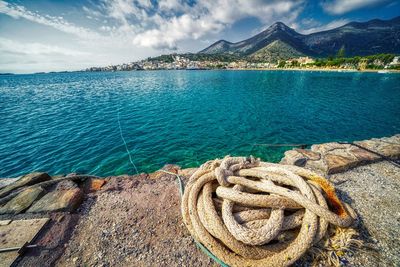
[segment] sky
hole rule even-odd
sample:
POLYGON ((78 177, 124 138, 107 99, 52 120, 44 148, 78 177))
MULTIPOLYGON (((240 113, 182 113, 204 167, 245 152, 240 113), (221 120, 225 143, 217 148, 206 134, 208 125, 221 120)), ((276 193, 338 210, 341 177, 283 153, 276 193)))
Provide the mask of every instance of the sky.
POLYGON ((0 72, 24 73, 72 70, 81 70, 87 67, 126 63, 168 53, 197 52, 218 40, 223 39, 233 42, 240 41, 260 32, 276 22, 281 21, 303 34, 335 28, 351 21, 367 21, 371 19, 390 19, 400 15, 400 0, 197 0, 165 0, 161 1, 149 0, 98 0, 64 1, 54 0, 6 1, 0 0, 0 72))

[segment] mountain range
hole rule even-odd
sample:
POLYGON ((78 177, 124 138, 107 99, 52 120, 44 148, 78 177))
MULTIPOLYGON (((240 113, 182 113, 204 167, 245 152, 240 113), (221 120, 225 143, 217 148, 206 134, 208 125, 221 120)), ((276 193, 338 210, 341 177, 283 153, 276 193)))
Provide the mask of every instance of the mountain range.
POLYGON ((234 43, 224 40, 220 40, 197 53, 206 54, 212 55, 219 54, 227 54, 239 56, 245 56, 257 60, 275 60, 301 56, 324 57, 335 55, 344 46, 346 56, 360 56, 384 53, 400 54, 400 16, 389 20, 382 20, 376 19, 365 22, 351 22, 340 27, 325 31, 317 32, 309 34, 301 34, 279 21, 260 33, 248 39, 234 43))

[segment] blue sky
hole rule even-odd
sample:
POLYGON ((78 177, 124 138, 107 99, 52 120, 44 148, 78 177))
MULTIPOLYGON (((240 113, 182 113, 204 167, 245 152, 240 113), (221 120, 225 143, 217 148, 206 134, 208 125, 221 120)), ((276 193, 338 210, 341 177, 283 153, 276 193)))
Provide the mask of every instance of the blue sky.
POLYGON ((174 52, 196 52, 218 40, 238 41, 256 34, 278 20, 304 34, 325 30, 340 26, 352 21, 365 21, 376 18, 389 19, 400 15, 400 2, 396 0, 270 0, 210 0, 196 1, 166 0, 162 1, 146 0, 107 0, 59 1, 40 0, 22 1, 0 1, 0 72, 8 72, 25 73, 43 71, 78 70, 93 66, 125 63, 157 55, 174 52))

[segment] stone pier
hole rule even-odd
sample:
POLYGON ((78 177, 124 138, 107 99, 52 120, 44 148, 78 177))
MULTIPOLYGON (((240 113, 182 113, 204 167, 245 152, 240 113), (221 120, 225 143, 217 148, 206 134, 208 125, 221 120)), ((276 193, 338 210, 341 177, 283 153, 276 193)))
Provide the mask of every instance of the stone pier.
MULTIPOLYGON (((216 265, 197 248, 182 221, 180 213, 180 197, 175 175, 158 171, 150 174, 113 176, 102 179, 67 180, 47 186, 31 186, 39 183, 61 178, 62 176, 52 177, 45 173, 31 173, 17 179, 1 179, 0 188, 0 199, 8 198, 0 204, 0 249, 2 237, 2 226, 18 220, 49 218, 48 222, 32 241, 37 247, 29 249, 14 262, 13 266, 207 266, 216 265), (6 197, 13 193, 12 199, 6 197)), ((352 266, 398 266, 400 262, 400 240, 400 214, 398 206, 400 202, 400 169, 396 163, 400 156, 400 134, 394 136, 354 142, 357 145, 336 143, 316 144, 307 149, 294 149, 287 151, 280 164, 291 164, 312 169, 327 176, 335 186, 341 199, 355 207, 360 219, 357 225, 360 233, 360 238, 367 246, 360 251, 346 254, 340 259, 352 266)), ((163 169, 179 175, 185 184, 196 168, 183 169, 175 165, 166 165, 163 169)), ((7 266, 2 262, 0 253, 0 266, 7 266)))

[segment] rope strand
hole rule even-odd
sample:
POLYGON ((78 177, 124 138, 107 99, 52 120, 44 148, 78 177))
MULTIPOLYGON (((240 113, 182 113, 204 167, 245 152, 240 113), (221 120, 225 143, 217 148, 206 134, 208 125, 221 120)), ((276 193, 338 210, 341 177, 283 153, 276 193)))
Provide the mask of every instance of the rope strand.
POLYGON ((131 154, 128 148, 127 144, 123 135, 120 119, 120 109, 118 109, 118 122, 120 134, 122 140, 125 146, 126 150, 128 154, 129 160, 133 167, 134 167, 136 174, 140 174, 139 173, 132 159, 131 154))

